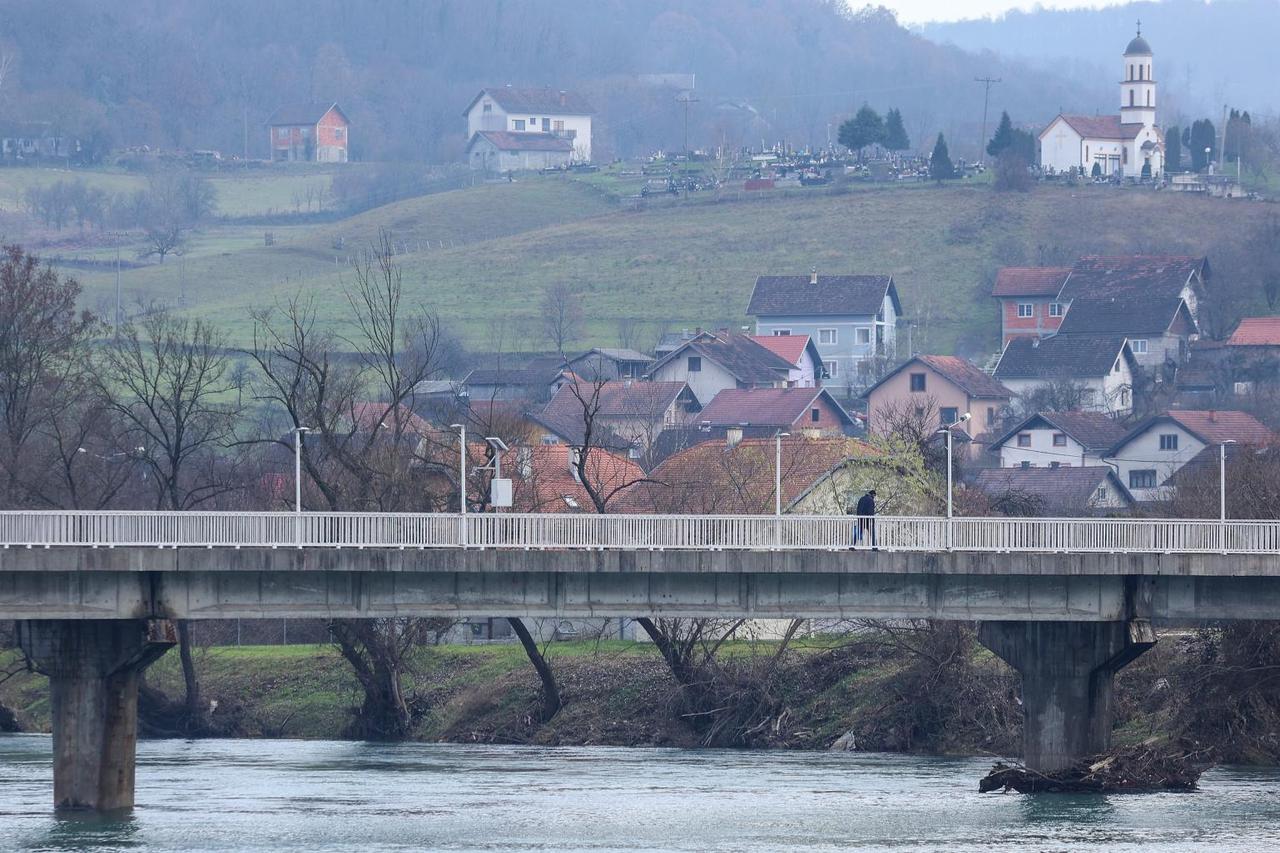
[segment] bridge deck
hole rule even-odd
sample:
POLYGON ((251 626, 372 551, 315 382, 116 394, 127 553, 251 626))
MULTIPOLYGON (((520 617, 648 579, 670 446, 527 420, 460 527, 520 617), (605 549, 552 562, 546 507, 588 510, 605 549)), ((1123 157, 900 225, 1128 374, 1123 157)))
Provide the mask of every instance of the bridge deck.
POLYGON ((775 516, 481 514, 308 513, 0 511, 0 547, 116 547, 193 548, 295 547, 331 549, 359 548, 745 551, 878 549, 891 552, 936 552, 1172 554, 1177 553, 1280 554, 1280 522, 1143 519, 876 517, 873 543, 870 535, 854 543, 855 518, 848 516, 775 516))

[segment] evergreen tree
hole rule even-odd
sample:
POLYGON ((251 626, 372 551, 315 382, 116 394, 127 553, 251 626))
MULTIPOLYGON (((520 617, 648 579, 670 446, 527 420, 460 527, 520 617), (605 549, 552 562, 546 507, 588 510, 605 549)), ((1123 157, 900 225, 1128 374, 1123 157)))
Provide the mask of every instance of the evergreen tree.
POLYGON ((896 108, 891 108, 886 115, 882 145, 888 150, 896 152, 910 149, 910 143, 900 111, 896 108))
POLYGON ((838 142, 853 151, 861 158, 863 149, 869 145, 881 142, 884 137, 884 122, 881 115, 864 103, 854 118, 843 123, 839 129, 838 142))
POLYGON ((1216 131, 1211 120, 1207 119, 1201 119, 1194 122, 1183 134, 1183 143, 1190 153, 1191 164, 1194 171, 1204 171, 1213 160, 1217 149, 1216 140, 1216 131))
POLYGON ((930 158, 930 176, 940 183, 944 180, 954 178, 955 172, 943 134, 939 132, 938 136, 930 158))
POLYGON ((985 148, 989 156, 998 158, 1000 154, 1014 145, 1015 139, 1015 133, 1008 111, 1003 111, 997 130, 985 148))
POLYGON ((1227 122, 1223 150, 1226 159, 1233 160, 1239 157, 1247 157, 1251 130, 1251 117, 1247 111, 1242 112, 1232 109, 1227 122))
POLYGON ((1180 127, 1174 126, 1167 130, 1165 136, 1165 172, 1181 171, 1183 158, 1182 147, 1182 136, 1180 127))

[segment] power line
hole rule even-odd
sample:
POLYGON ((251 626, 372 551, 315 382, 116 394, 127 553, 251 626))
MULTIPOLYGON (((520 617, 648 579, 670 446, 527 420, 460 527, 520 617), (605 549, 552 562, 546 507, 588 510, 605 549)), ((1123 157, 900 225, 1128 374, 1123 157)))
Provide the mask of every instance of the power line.
POLYGON ((1001 78, 978 77, 974 80, 984 84, 984 103, 981 135, 979 149, 979 163, 985 163, 985 152, 986 142, 985 129, 987 125, 989 97, 990 90, 992 85, 1002 82, 1001 78))

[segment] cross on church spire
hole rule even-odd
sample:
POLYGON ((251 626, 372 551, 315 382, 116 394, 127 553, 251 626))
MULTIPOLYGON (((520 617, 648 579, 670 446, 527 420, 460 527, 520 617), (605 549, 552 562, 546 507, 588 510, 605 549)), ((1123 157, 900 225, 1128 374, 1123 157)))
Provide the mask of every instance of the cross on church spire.
POLYGON ((1137 34, 1140 38, 1141 34, 1141 21, 1139 18, 1137 21, 1137 34))

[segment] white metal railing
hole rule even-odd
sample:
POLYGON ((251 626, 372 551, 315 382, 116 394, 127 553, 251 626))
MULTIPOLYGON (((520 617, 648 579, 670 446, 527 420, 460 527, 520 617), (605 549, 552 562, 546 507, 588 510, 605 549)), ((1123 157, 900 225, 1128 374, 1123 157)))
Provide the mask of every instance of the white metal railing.
POLYGON ((1061 552, 1165 553, 1196 552, 1280 554, 1280 521, 1153 520, 1054 518, 960 518, 880 516, 855 545, 856 518, 849 516, 781 516, 477 514, 304 513, 0 511, 0 548, 72 546, 91 547, 159 547, 470 548, 608 550, 809 550, 880 549, 888 551, 1061 552))

